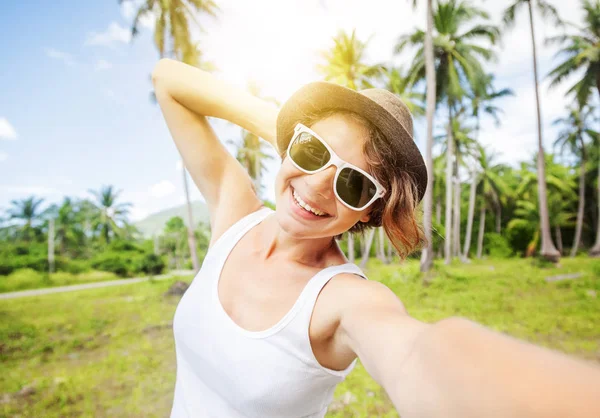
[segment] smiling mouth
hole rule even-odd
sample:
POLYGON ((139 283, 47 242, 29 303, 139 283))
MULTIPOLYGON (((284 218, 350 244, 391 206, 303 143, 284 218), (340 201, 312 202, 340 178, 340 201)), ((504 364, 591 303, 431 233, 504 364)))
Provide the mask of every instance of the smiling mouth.
POLYGON ((332 216, 323 211, 313 208, 308 204, 302 200, 301 196, 298 194, 294 188, 290 186, 291 187, 292 195, 293 199, 297 206, 298 206, 305 211, 315 216, 324 218, 332 216))

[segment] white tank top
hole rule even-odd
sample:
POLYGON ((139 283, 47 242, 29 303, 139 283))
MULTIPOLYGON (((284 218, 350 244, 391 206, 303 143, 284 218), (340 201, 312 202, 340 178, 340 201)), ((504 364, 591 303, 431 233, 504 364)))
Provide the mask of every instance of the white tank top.
POLYGON ((177 372, 171 418, 247 418, 310 418, 323 417, 332 400, 336 385, 344 380, 356 364, 357 358, 344 370, 338 371, 324 367, 318 363, 311 349, 308 329, 313 308, 320 290, 334 276, 342 272, 353 273, 367 279, 359 267, 352 263, 328 267, 320 271, 307 283, 293 306, 277 324, 266 330, 255 332, 242 329, 227 315, 218 298, 217 282, 228 255, 243 235, 273 212, 270 208, 264 207, 239 220, 223 233, 208 251, 201 268, 178 304, 173 319, 177 366, 177 372))

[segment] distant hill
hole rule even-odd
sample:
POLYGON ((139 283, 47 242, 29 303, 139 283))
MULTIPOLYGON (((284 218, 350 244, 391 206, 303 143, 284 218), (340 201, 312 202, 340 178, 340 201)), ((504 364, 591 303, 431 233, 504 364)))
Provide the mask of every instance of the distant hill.
MULTIPOLYGON (((143 236, 148 238, 153 236, 153 234, 162 232, 167 221, 174 216, 178 216, 182 217, 187 226, 187 208, 186 204, 167 209, 150 215, 134 224, 141 232, 143 236)), ((209 222, 209 213, 205 203, 201 201, 196 201, 191 203, 193 220, 195 224, 202 222, 208 224, 209 222)))

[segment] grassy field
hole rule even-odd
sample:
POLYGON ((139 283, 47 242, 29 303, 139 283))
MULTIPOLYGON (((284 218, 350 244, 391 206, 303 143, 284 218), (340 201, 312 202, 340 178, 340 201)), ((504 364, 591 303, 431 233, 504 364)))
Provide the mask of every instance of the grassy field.
MULTIPOLYGON (((174 346, 171 321, 179 298, 163 295, 173 281, 163 280, 107 288, 0 301, 0 385, 2 400, 1 417, 168 417, 171 408, 175 375, 174 346)), ((562 260, 560 267, 537 267, 529 260, 492 260, 447 266, 438 263, 428 285, 424 286, 418 276, 418 265, 414 260, 401 265, 383 265, 372 259, 366 271, 370 279, 382 281, 400 297, 412 316, 430 323, 448 316, 464 316, 496 330, 580 357, 600 362, 600 261, 580 257, 562 260), (545 277, 576 272, 583 273, 579 279, 547 283, 545 277)), ((359 361, 347 380, 337 387, 327 417, 398 417, 384 390, 372 380, 359 361)))
POLYGON ((78 274, 73 274, 65 272, 59 272, 51 274, 41 273, 32 269, 20 269, 6 276, 0 276, 0 293, 19 291, 23 290, 44 288, 105 281, 122 279, 113 273, 100 271, 94 271, 78 274))

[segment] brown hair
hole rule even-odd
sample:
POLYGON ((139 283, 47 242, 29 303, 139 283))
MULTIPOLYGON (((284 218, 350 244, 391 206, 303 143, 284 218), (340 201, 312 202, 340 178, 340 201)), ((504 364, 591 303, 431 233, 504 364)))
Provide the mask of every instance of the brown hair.
MULTIPOLYGON (((396 157, 401 150, 394 147, 384 136, 382 132, 363 116, 353 112, 337 109, 328 109, 315 113, 307 113, 298 122, 310 127, 318 121, 339 114, 350 117, 362 124, 368 132, 368 138, 363 147, 363 151, 370 173, 380 182, 387 192, 382 198, 372 203, 369 222, 358 222, 347 231, 362 234, 368 229, 383 226, 385 232, 402 261, 411 253, 425 247, 426 241, 421 225, 416 221, 419 214, 417 185, 412 177, 395 163, 396 157)), ((284 148, 280 153, 283 160, 287 154, 284 148)), ((334 237, 339 240, 342 235, 334 237)))

